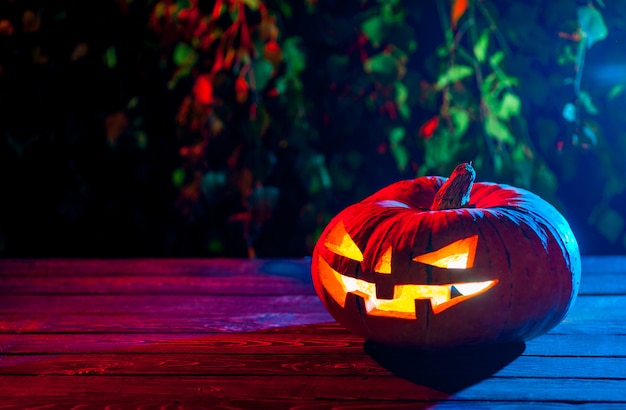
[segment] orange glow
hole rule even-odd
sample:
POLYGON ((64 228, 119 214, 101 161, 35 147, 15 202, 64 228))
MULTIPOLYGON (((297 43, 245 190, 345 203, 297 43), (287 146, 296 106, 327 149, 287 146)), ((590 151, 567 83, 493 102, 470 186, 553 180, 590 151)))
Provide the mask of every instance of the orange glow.
POLYGON ((455 305, 485 292, 497 284, 499 280, 469 283, 456 283, 445 285, 415 285, 407 284, 394 286, 394 299, 377 299, 376 294, 376 285, 367 281, 343 275, 335 270, 320 256, 318 260, 320 279, 322 284, 328 293, 341 307, 345 307, 347 293, 356 294, 364 299, 367 315, 392 317, 408 319, 416 319, 415 304, 415 299, 429 299, 433 313, 438 314, 455 305))
POLYGON ((339 221, 331 230, 325 240, 324 245, 330 250, 339 255, 358 261, 363 261, 363 254, 347 232, 343 221, 339 221))
POLYGON ((427 264, 433 266, 450 269, 450 268, 465 269, 473 267, 478 239, 478 234, 470 237, 458 240, 438 250, 415 257, 413 261, 427 264))

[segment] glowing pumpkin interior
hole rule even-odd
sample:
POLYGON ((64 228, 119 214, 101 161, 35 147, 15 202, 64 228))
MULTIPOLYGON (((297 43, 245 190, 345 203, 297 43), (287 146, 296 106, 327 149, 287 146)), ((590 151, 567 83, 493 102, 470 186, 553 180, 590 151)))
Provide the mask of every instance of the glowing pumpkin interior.
MULTIPOLYGON (((341 307, 345 307, 347 294, 359 295, 364 301, 367 314, 375 316, 385 316, 412 319, 416 319, 415 299, 429 299, 433 313, 437 314, 455 305, 485 292, 498 283, 497 279, 479 282, 462 282, 439 285, 413 284, 395 284, 392 299, 382 299, 376 297, 376 284, 360 279, 344 275, 333 268, 319 255, 319 271, 321 283, 329 294, 341 307)), ((440 268, 455 269, 461 274, 462 270, 473 267, 478 240, 478 234, 458 240, 439 249, 413 258, 413 262, 426 264, 440 268)), ((347 232, 341 220, 331 229, 324 242, 324 246, 338 255, 360 262, 364 260, 362 252, 347 232)), ((374 268, 375 272, 384 275, 392 274, 392 248, 390 245, 376 262, 374 268)))

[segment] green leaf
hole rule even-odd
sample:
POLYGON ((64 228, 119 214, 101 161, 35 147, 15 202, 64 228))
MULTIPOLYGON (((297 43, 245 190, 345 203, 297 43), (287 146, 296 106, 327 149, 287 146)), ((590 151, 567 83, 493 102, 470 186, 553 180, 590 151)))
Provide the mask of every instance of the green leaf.
POLYGON ((394 85, 395 87, 395 100, 399 113, 402 118, 406 120, 410 119, 411 111, 407 103, 409 96, 409 89, 405 84, 400 81, 395 81, 394 85))
POLYGON ((518 96, 509 92, 505 92, 500 103, 499 109, 497 114, 498 118, 507 121, 510 117, 519 115, 521 108, 521 102, 518 96))
POLYGON ((391 152, 396 162, 397 167, 401 171, 405 170, 409 162, 409 155, 407 149, 403 145, 399 144, 390 147, 391 152))
POLYGON ((617 84, 611 88, 607 95, 607 99, 610 100, 612 100, 623 91, 624 86, 621 84, 617 84))
POLYGON ((114 46, 110 46, 112 47, 107 48, 103 56, 103 60, 105 64, 108 68, 115 68, 117 64, 117 59, 116 50, 114 46))
POLYGON ((586 45, 589 49, 595 42, 600 41, 606 38, 608 34, 608 31, 602 15, 598 10, 598 9, 587 6, 582 6, 577 8, 577 16, 579 25, 584 34, 584 38, 586 39, 586 45))
POLYGON ((382 31, 383 23, 381 17, 377 15, 371 17, 364 21, 361 25, 361 29, 362 31, 372 43, 376 48, 380 43, 383 37, 383 29, 382 31))
POLYGON ((483 78, 480 91, 485 97, 493 94, 497 78, 497 73, 493 72, 483 78))
POLYGON ((409 95, 409 91, 407 86, 405 85, 400 81, 396 81, 394 84, 395 88, 395 100, 398 106, 405 104, 407 100, 409 95))
POLYGON ((398 168, 401 172, 405 170, 409 162, 409 154, 406 148, 402 143, 402 142, 406 135, 406 129, 403 127, 396 127, 391 130, 389 134, 390 148, 391 153, 395 160, 398 168))
POLYGON ((440 89, 451 83, 461 80, 473 74, 473 68, 469 66, 457 65, 453 65, 446 72, 441 74, 436 83, 436 87, 440 89))
POLYGON ((224 244, 218 239, 212 239, 208 242, 207 247, 209 251, 210 252, 214 254, 222 254, 224 250, 224 244))
POLYGON ((189 75, 191 71, 192 66, 190 65, 186 65, 188 66, 183 66, 178 70, 174 71, 173 75, 169 82, 168 83, 168 87, 171 91, 172 90, 177 86, 179 80, 189 75))
MULTIPOLYGON (((281 12, 287 19, 291 18, 293 14, 293 10, 291 4, 287 1, 281 1, 278 6, 281 12)), ((260 0, 256 0, 258 4, 259 1, 260 0)))
POLYGON ((437 47, 435 51, 436 55, 441 58, 447 57, 449 54, 449 48, 445 45, 441 45, 437 47))
POLYGON ((424 141, 425 154, 424 155, 424 161, 417 174, 421 176, 431 174, 437 174, 441 175, 449 171, 450 166, 454 166, 458 163, 457 159, 461 145, 455 137, 450 132, 449 127, 439 127, 433 137, 424 141))
POLYGON ((135 134, 137 145, 140 149, 146 149, 148 144, 148 138, 145 132, 141 131, 137 131, 135 134))
POLYGON ((594 104, 592 100, 590 95, 586 91, 582 91, 579 95, 579 100, 581 104, 589 114, 595 115, 599 112, 597 107, 594 104))
POLYGON ((473 48, 474 54, 478 62, 482 63, 485 61, 489 44, 489 31, 484 29, 479 38, 473 48))
POLYGON ((401 142, 404 138, 406 134, 406 131, 404 127, 396 127, 391 130, 389 134, 389 140, 391 145, 396 144, 401 142))
POLYGON ((397 69, 396 62, 395 58, 388 54, 380 53, 368 59, 364 62, 364 71, 369 73, 386 74, 397 74, 397 69))
POLYGON ((398 111, 399 111, 401 117, 406 120, 409 120, 411 116, 411 111, 408 105, 407 104, 403 104, 398 107, 398 111))
POLYGON ((495 67, 499 66, 505 55, 503 51, 499 50, 490 56, 489 61, 489 65, 493 67, 495 67))
POLYGON ((196 55, 194 50, 188 43, 180 42, 175 46, 173 54, 173 61, 175 65, 179 66, 192 64, 195 60, 196 55))
POLYGON ((488 115, 485 120, 485 131, 487 135, 493 138, 498 141, 506 143, 511 143, 515 142, 515 140, 507 126, 500 121, 495 115, 488 115))
POLYGON ((395 101, 399 112, 401 117, 408 120, 410 117, 411 111, 407 104, 407 102, 409 95, 409 91, 407 86, 400 81, 396 81, 394 84, 395 88, 395 101))
POLYGON ((288 75, 291 77, 298 75, 306 68, 306 55, 300 47, 301 39, 297 37, 291 37, 283 40, 282 47, 284 59, 287 65, 288 75))
POLYGON ((173 171, 172 176, 172 182, 176 187, 180 187, 183 185, 185 178, 185 172, 182 168, 178 168, 173 171))
POLYGON ((466 110, 458 108, 450 108, 449 112, 454 131, 453 132, 453 136, 457 138, 463 136, 466 132, 469 126, 470 122, 470 115, 466 110))
POLYGON ((527 148, 522 144, 518 144, 512 152, 511 154, 511 158, 514 163, 520 164, 527 161, 528 159, 526 155, 526 150, 527 148))
POLYGON ((274 69, 272 63, 262 58, 258 58, 252 62, 252 70, 253 68, 256 90, 263 90, 271 78, 274 69))

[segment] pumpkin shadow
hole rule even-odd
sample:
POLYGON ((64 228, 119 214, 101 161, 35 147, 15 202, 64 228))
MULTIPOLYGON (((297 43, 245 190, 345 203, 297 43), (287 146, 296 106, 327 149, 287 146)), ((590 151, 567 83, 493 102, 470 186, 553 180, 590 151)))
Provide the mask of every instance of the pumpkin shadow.
POLYGON ((366 340, 364 350, 379 364, 396 375, 417 384, 438 390, 450 394, 454 394, 491 376, 520 356, 525 349, 525 342, 506 343, 481 347, 476 347, 435 353, 407 348, 390 347, 366 340))

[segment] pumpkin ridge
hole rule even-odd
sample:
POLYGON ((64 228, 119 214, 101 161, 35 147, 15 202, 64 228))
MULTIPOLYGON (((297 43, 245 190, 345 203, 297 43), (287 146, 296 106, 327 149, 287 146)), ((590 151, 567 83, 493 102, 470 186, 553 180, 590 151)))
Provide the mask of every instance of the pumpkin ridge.
MULTIPOLYGON (((508 305, 507 314, 500 327, 497 338, 501 338, 504 331, 507 330, 509 325, 511 312, 510 308, 513 300, 514 284, 511 275, 511 256, 507 248, 505 240, 489 217, 484 218, 486 224, 489 224, 500 240, 502 245, 501 249, 503 249, 506 259, 508 275, 506 283, 509 283, 508 290, 508 305)), ((497 216, 490 210, 486 210, 486 214, 488 214, 497 219, 497 216)), ((478 223, 477 227, 482 238, 481 226, 478 223)), ((490 263, 491 265, 491 258, 488 258, 490 263)), ((504 282, 500 285, 504 286, 504 282)), ((491 271, 491 266, 489 268, 491 271)))

